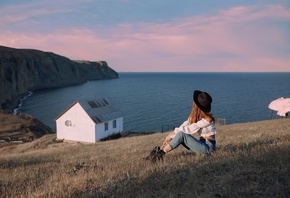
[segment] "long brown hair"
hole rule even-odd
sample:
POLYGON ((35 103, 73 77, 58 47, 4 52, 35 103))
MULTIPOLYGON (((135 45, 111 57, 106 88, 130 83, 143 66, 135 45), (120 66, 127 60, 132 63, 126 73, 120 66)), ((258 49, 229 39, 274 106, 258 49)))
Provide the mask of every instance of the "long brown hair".
POLYGON ((190 124, 195 123, 202 119, 203 118, 208 118, 212 121, 214 121, 214 118, 212 114, 211 113, 207 113, 203 111, 193 102, 191 114, 190 114, 188 119, 190 124))

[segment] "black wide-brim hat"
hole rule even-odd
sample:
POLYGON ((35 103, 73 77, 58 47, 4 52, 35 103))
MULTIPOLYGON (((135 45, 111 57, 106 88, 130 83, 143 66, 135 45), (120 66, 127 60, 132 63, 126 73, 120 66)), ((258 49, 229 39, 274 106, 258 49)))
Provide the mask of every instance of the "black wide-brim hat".
POLYGON ((193 99, 195 103, 203 112, 207 112, 207 113, 211 111, 211 108, 212 98, 208 93, 197 90, 195 90, 193 94, 193 99))

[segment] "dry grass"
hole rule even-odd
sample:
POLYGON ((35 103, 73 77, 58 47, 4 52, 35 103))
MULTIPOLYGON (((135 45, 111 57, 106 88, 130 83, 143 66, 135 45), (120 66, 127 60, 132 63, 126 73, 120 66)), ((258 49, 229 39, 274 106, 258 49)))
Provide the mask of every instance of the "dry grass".
MULTIPOLYGON (((52 129, 51 129, 38 120, 29 115, 22 113, 16 115, 12 114, 8 114, 0 113, 0 140, 4 140, 9 138, 11 140, 24 140, 28 141, 31 137, 38 138, 46 134, 53 133, 52 129)), ((1 144, 0 147, 2 146, 1 144)))
POLYGON ((23 125, 27 125, 29 122, 28 120, 20 117, 13 114, 4 114, 0 113, 0 120, 1 126, 0 131, 0 135, 9 135, 9 132, 14 132, 20 130, 22 130, 21 129, 23 125))
POLYGON ((53 135, 45 136, 34 142, 22 144, 14 147, 0 149, 0 197, 288 197, 290 193, 290 118, 258 122, 223 126, 218 127, 218 151, 209 157, 197 156, 181 147, 166 155, 164 161, 156 164, 143 160, 155 145, 160 145, 167 133, 160 133, 135 137, 130 137, 93 144, 70 143, 55 143, 53 135))

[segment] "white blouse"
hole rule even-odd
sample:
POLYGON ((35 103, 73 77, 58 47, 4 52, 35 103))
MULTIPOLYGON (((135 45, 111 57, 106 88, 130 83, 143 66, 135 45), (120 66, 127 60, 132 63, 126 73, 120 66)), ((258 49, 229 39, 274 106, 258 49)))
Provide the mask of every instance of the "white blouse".
POLYGON ((213 121, 212 122, 208 122, 206 119, 202 118, 201 120, 195 123, 190 124, 188 123, 190 122, 186 121, 179 127, 174 129, 174 135, 171 136, 171 138, 174 138, 177 133, 181 131, 188 134, 193 134, 197 132, 198 132, 199 135, 203 137, 214 135, 217 133, 216 128, 216 127, 213 121))

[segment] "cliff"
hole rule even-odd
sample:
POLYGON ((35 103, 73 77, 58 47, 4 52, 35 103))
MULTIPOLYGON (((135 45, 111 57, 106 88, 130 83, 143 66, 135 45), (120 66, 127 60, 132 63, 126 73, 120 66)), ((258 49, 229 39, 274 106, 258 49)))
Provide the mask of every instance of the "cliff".
POLYGON ((118 78, 118 73, 109 67, 105 61, 96 62, 84 61, 73 61, 65 57, 49 52, 44 52, 39 50, 25 49, 17 49, 0 46, 0 109, 7 109, 15 107, 19 99, 29 91, 33 91, 41 89, 50 88, 61 87, 84 83, 88 80, 111 79, 118 78))

